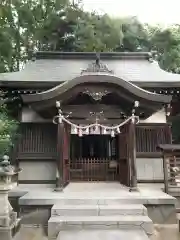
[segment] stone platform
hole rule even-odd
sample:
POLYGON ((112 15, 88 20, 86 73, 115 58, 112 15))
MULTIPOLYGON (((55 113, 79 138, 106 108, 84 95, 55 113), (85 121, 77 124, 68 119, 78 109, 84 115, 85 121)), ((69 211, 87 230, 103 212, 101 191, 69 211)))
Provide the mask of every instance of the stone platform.
POLYGON ((53 188, 49 188, 45 187, 44 188, 36 187, 32 186, 28 188, 27 186, 19 186, 15 189, 10 192, 10 197, 19 196, 19 205, 24 208, 29 207, 38 209, 40 207, 42 208, 51 207, 55 204, 66 205, 108 205, 131 204, 142 204, 147 208, 148 212, 148 216, 152 219, 154 223, 164 224, 165 223, 176 223, 175 207, 176 199, 169 195, 164 193, 161 189, 157 188, 150 187, 141 185, 138 192, 129 192, 127 188, 123 186, 118 183, 105 183, 101 182, 95 183, 89 183, 85 182, 83 183, 71 183, 65 188, 63 192, 54 192, 53 188))
POLYGON ((176 199, 169 195, 163 192, 159 189, 155 189, 146 187, 139 187, 139 192, 129 192, 128 188, 117 183, 88 183, 71 183, 61 192, 54 192, 54 189, 46 187, 46 188, 24 185, 20 185, 11 191, 9 195, 10 197, 19 196, 19 205, 53 205, 58 202, 64 203, 64 201, 69 203, 73 201, 80 202, 79 203, 83 202, 89 204, 97 204, 97 200, 99 204, 107 204, 111 202, 125 202, 137 204, 163 205, 164 204, 171 205, 175 205, 176 199))

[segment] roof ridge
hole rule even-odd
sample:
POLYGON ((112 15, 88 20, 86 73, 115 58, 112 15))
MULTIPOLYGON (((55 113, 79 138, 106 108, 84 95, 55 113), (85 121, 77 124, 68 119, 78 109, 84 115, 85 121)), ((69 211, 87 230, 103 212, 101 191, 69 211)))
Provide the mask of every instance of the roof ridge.
MULTIPOLYGON (((38 51, 32 54, 32 60, 41 59, 90 59, 95 60, 97 55, 97 53, 95 52, 69 52, 51 51, 38 51)), ((100 58, 101 59, 110 59, 108 60, 115 59, 139 59, 150 60, 152 57, 152 53, 150 52, 101 52, 100 54, 99 52, 100 58)))

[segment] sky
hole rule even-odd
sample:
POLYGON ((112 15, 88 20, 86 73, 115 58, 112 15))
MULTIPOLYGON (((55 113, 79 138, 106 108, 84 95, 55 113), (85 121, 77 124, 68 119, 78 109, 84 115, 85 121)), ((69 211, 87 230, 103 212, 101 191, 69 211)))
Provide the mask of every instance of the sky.
POLYGON ((95 10, 102 13, 107 13, 112 16, 116 17, 133 16, 137 16, 140 21, 145 23, 149 23, 154 25, 156 24, 160 24, 166 26, 172 24, 180 24, 180 0, 83 0, 84 8, 86 10, 95 10))

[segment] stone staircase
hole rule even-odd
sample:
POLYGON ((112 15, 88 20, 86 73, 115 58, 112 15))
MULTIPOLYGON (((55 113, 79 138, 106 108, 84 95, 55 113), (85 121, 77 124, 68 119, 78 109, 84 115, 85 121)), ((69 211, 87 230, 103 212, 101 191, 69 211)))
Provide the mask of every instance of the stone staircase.
POLYGON ((51 216, 48 222, 48 236, 49 240, 62 239, 60 240, 83 239, 90 239, 89 235, 94 240, 103 239, 129 239, 146 240, 149 236, 153 234, 153 225, 152 221, 147 214, 147 209, 143 205, 139 204, 124 204, 124 203, 116 205, 115 204, 107 205, 103 205, 95 204, 97 205, 77 204, 64 204, 56 203, 52 208, 51 212, 51 216))

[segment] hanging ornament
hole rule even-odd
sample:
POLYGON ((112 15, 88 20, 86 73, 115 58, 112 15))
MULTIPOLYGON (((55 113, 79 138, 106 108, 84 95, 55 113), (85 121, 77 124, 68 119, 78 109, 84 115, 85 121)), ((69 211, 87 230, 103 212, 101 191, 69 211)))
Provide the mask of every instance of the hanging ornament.
POLYGON ((61 105, 60 101, 56 101, 56 108, 60 108, 61 106, 61 105))
POLYGON ((121 133, 119 126, 116 130, 118 132, 116 133, 121 133))
POLYGON ((86 134, 89 134, 89 128, 86 128, 85 131, 86 134))
POLYGON ((82 131, 82 129, 79 129, 79 135, 78 133, 79 137, 82 137, 83 136, 82 131))
POLYGON ((103 129, 103 134, 106 134, 107 132, 106 128, 103 129))
POLYGON ((115 131, 113 129, 111 132, 111 137, 115 137, 115 131))
POLYGON ((74 126, 74 132, 73 130, 74 134, 75 134, 79 133, 78 132, 77 128, 78 127, 74 126))
POLYGON ((95 127, 95 132, 98 132, 99 128, 99 126, 97 124, 95 127))
MULTIPOLYGON (((115 135, 115 133, 121 133, 120 128, 121 127, 130 121, 134 124, 138 124, 139 122, 139 117, 137 116, 135 116, 135 109, 132 110, 132 116, 124 120, 121 124, 114 126, 109 127, 98 123, 98 119, 96 119, 96 122, 92 124, 85 126, 81 127, 73 123, 63 116, 62 112, 63 111, 59 108, 60 104, 58 101, 56 104, 58 108, 58 115, 56 116, 54 116, 53 121, 54 124, 61 124, 63 121, 68 124, 71 125, 72 129, 71 127, 72 134, 79 134, 79 136, 82 136, 85 131, 86 134, 90 134, 91 129, 92 130, 92 134, 100 134, 102 131, 102 134, 106 134, 110 132, 112 137, 116 136, 115 135)), ((134 105, 138 106, 138 102, 134 105)))

